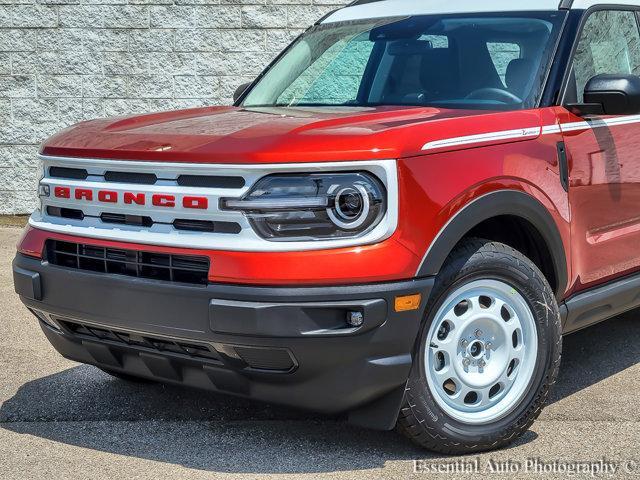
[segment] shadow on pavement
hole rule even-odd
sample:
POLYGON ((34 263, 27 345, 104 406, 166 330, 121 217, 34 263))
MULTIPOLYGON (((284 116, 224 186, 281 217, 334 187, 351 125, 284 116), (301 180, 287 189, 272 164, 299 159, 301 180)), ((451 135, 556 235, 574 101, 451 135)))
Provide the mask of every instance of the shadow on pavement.
MULTIPOLYGON (((333 418, 238 398, 156 384, 140 384, 116 380, 92 367, 84 365, 26 383, 0 409, 0 426, 5 429, 80 447, 211 471, 241 473, 295 473, 369 469, 382 467, 386 461, 438 458, 419 449, 397 433, 370 431, 349 426, 342 418, 333 418)), ((556 402, 640 362, 640 323, 636 311, 565 338, 563 365, 551 402, 556 402)), ((535 432, 528 432, 516 445, 528 443, 536 438, 535 432)))
POLYGON ((565 337, 563 343, 563 353, 562 364, 559 377, 549 402, 554 403, 633 366, 640 363, 640 346, 638 342, 640 335, 640 310, 634 310, 615 318, 565 337))

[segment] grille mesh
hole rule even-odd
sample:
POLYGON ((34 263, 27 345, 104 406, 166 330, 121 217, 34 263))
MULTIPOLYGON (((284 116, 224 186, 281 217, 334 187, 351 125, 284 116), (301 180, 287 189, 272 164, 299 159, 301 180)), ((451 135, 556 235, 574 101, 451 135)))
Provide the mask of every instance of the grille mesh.
POLYGON ((123 172, 111 171, 107 171, 104 176, 105 181, 110 182, 114 182, 135 184, 154 185, 157 181, 157 177, 155 174, 143 173, 123 172))
POLYGON ((52 166, 49 170, 49 175, 53 178, 61 178, 83 180, 88 177, 88 173, 86 169, 73 168, 52 166))
POLYGON ((166 254, 110 248, 52 240, 48 240, 46 244, 46 255, 49 263, 64 267, 102 273, 124 275, 166 281, 196 284, 208 284, 209 259, 207 257, 166 254))
POLYGON ((178 185, 183 186, 194 187, 235 189, 244 187, 245 181, 243 177, 225 176, 186 175, 180 175, 177 180, 178 185))

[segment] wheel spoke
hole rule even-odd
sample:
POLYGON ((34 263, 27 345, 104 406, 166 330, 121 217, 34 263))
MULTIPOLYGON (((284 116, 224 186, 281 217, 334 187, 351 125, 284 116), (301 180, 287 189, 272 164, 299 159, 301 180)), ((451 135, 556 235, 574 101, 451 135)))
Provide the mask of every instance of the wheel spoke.
POLYGON ((527 353, 525 348, 522 347, 515 349, 511 346, 510 353, 510 358, 515 359, 519 361, 522 361, 527 353))
POLYGON ((515 330, 520 330, 520 325, 518 321, 514 319, 508 322, 506 322, 504 327, 505 329, 506 335, 507 335, 510 340, 511 336, 515 330))
POLYGON ((477 313, 480 308, 480 297, 476 295, 469 298, 468 301, 470 304, 469 308, 464 316, 467 317, 477 313))
POLYGON ((456 394, 452 399, 454 403, 458 405, 460 408, 465 409, 469 408, 469 405, 465 404, 464 399, 465 401, 466 396, 474 390, 470 388, 464 384, 460 384, 458 388, 458 392, 456 394))
POLYGON ((486 387, 480 390, 479 392, 481 399, 480 397, 480 402, 478 406, 479 408, 486 407, 487 407, 494 403, 490 397, 490 393, 492 388, 493 388, 493 384, 492 386, 486 387))
POLYGON ((434 344, 438 344, 438 350, 444 351, 448 355, 449 359, 455 359, 458 353, 458 347, 455 341, 451 337, 446 341, 442 342, 438 342, 436 338, 434 344))
POLYGON ((523 333, 522 328, 520 324, 517 320, 513 320, 505 324, 505 329, 506 343, 509 349, 512 353, 512 355, 519 355, 518 351, 522 350, 523 340, 523 333), (513 336, 517 331, 517 341, 518 347, 513 347, 513 336))
POLYGON ((488 310, 498 319, 504 318, 502 316, 502 307, 505 306, 505 302, 498 298, 493 298, 493 302, 491 306, 488 310))
POLYGON ((449 365, 445 365, 445 367, 438 371, 434 371, 433 374, 434 374, 436 378, 440 379, 440 387, 447 379, 452 378, 452 374, 453 368, 449 365))
POLYGON ((519 366, 519 361, 511 372, 511 375, 509 375, 509 365, 506 367, 498 379, 497 383, 501 383, 504 388, 508 388, 515 380, 517 376, 517 370, 519 366))

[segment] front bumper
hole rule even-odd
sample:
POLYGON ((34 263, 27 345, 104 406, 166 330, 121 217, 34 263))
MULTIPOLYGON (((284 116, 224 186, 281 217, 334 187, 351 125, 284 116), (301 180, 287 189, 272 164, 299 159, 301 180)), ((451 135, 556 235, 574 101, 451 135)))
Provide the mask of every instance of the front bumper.
POLYGON ((393 428, 411 365, 414 346, 427 299, 433 285, 433 278, 400 282, 350 286, 316 287, 258 287, 217 284, 198 286, 89 272, 50 265, 45 261, 18 254, 13 263, 15 288, 24 304, 40 318, 44 333, 56 349, 69 359, 160 381, 202 388, 328 413, 350 412, 350 419, 355 423, 376 428, 393 428), (422 293, 422 301, 419 310, 395 312, 394 305, 395 296, 422 293), (363 312, 364 324, 352 329, 345 320, 350 311, 363 312))

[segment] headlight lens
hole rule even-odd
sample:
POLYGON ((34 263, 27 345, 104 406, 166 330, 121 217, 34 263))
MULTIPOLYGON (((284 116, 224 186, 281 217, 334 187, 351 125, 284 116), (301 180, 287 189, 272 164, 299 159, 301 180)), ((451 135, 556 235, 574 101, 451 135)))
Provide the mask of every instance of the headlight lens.
POLYGON ((262 238, 275 241, 287 241, 316 240, 362 236, 374 228, 382 219, 386 211, 386 191, 383 184, 373 175, 366 172, 349 173, 295 174, 269 175, 259 180, 249 192, 239 199, 226 198, 221 200, 221 209, 244 211, 254 229, 262 238))

